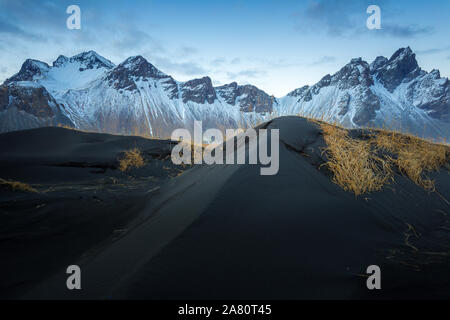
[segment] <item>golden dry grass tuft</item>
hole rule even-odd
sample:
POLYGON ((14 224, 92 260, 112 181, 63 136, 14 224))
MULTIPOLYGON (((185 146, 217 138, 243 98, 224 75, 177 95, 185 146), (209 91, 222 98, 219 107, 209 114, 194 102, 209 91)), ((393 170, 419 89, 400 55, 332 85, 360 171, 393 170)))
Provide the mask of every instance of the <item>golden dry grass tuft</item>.
POLYGON ((68 125, 58 124, 58 127, 71 130, 78 130, 73 127, 68 125))
POLYGON ((436 171, 447 164, 450 149, 447 145, 432 143, 423 139, 410 135, 400 134, 393 131, 380 130, 373 136, 373 140, 377 148, 387 151, 393 155, 388 157, 392 164, 398 167, 401 172, 407 176, 414 182, 427 190, 431 191, 435 191, 435 182, 425 175, 427 172, 436 171))
POLYGON ((33 193, 37 193, 37 190, 32 187, 28 184, 22 182, 16 181, 8 181, 1 178, 0 179, 0 185, 4 185, 10 188, 11 190, 16 191, 29 192, 33 193))
POLYGON ((393 168, 397 168, 403 174, 410 178, 413 182, 429 191, 435 191, 435 182, 427 177, 426 173, 438 170, 442 167, 448 165, 450 150, 448 145, 433 143, 414 136, 386 130, 371 130, 372 133, 361 139, 351 138, 347 129, 319 121, 313 120, 321 127, 326 145, 325 151, 329 160, 324 164, 333 172, 333 181, 345 190, 350 191, 358 195, 379 190, 393 178, 393 168))
POLYGON ((323 123, 320 123, 327 144, 326 151, 329 161, 324 164, 333 172, 333 181, 345 190, 353 192, 356 196, 366 193, 380 190, 388 181, 392 176, 392 171, 389 163, 385 160, 377 156, 372 150, 371 142, 367 140, 354 139, 350 137, 348 131, 339 127, 323 123))
POLYGON ((119 160, 119 169, 124 172, 131 168, 139 168, 145 165, 145 162, 141 152, 138 148, 135 147, 125 152, 125 154, 119 160))

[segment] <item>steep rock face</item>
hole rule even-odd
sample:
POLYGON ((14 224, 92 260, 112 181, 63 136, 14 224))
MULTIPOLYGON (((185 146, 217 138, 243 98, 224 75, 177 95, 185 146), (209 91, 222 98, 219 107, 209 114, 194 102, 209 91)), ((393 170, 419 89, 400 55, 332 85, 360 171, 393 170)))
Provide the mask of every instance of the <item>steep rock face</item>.
POLYGON ((377 68, 374 73, 374 75, 387 90, 392 93, 402 82, 407 82, 424 73, 419 67, 414 54, 411 49, 408 47, 400 49, 394 53, 390 59, 381 65, 377 65, 380 63, 374 63, 377 68))
POLYGON ((236 82, 232 82, 232 83, 221 86, 216 87, 217 94, 228 104, 233 105, 237 104, 236 103, 236 99, 239 95, 238 85, 236 82))
POLYGON ((414 106, 426 110, 431 117, 448 122, 450 121, 450 84, 448 78, 441 78, 438 70, 433 70, 433 71, 414 81, 408 86, 407 99, 412 102, 414 106))
POLYGON ((299 97, 299 101, 300 100, 303 98, 304 98, 306 92, 310 92, 309 91, 308 89, 310 88, 309 85, 306 85, 302 87, 294 90, 286 95, 289 97, 299 97))
POLYGON ((339 112, 338 115, 342 116, 346 114, 348 112, 349 108, 350 98, 351 98, 349 93, 345 93, 339 97, 337 105, 338 105, 339 112))
POLYGON ((128 59, 84 88, 68 90, 61 98, 64 103, 66 112, 71 120, 79 127, 94 131, 151 136, 169 137, 174 129, 181 128, 193 129, 194 120, 203 120, 204 129, 221 126, 236 127, 242 116, 237 107, 233 107, 218 99, 210 78, 206 77, 185 82, 178 82, 171 77, 158 70, 141 56, 137 56, 128 59))
POLYGON ((372 72, 374 78, 406 107, 411 106, 424 110, 429 117, 446 122, 449 122, 450 98, 450 86, 447 78, 441 78, 438 70, 433 70, 429 73, 420 69, 415 58, 415 54, 407 47, 399 50, 388 60, 376 67, 374 66, 372 72))
POLYGON ((5 84, 22 81, 33 81, 36 76, 42 76, 50 70, 50 66, 43 62, 31 59, 27 59, 23 64, 19 72, 6 80, 5 84))
POLYGON ((310 116, 319 117, 333 121, 343 122, 346 125, 353 124, 356 126, 361 126, 369 124, 376 117, 376 112, 380 107, 380 103, 376 95, 374 95, 370 88, 374 83, 370 73, 370 67, 368 63, 359 58, 354 58, 334 75, 327 75, 321 79, 318 83, 310 87, 306 86, 292 91, 282 103, 291 104, 294 99, 294 109, 298 109, 298 113, 310 116))
POLYGON ((238 96, 240 97, 239 102, 241 111, 246 112, 268 113, 272 113, 274 103, 276 103, 274 97, 267 94, 263 91, 254 86, 250 85, 239 86, 239 91, 238 96))
POLYGON ((268 94, 254 86, 250 85, 244 85, 240 86, 235 82, 222 86, 216 87, 216 90, 219 96, 227 103, 234 106, 234 105, 238 104, 242 112, 271 113, 273 109, 273 105, 277 103, 277 101, 273 96, 269 96, 268 94))
POLYGON ((379 69, 385 66, 389 60, 385 57, 381 56, 378 56, 370 65, 371 74, 372 74, 376 73, 379 69))
POLYGON ((184 83, 181 86, 183 103, 194 102, 199 104, 203 104, 207 103, 212 104, 217 99, 216 92, 213 87, 211 79, 208 77, 202 77, 204 78, 191 80, 184 83))
POLYGON ((12 84, 9 86, 2 86, 0 90, 0 111, 6 110, 8 108, 15 108, 18 110, 26 112, 39 118, 48 118, 54 116, 53 108, 50 105, 54 107, 57 105, 56 101, 51 96, 44 87, 34 86, 28 86, 21 83, 16 84, 12 84))
POLYGON ((72 122, 63 114, 58 104, 55 100, 45 88, 34 83, 22 81, 0 86, 0 130, 4 132, 53 125, 64 125, 73 126, 72 122))
POLYGON ((113 68, 114 64, 108 60, 102 57, 93 51, 88 51, 69 58, 64 56, 60 56, 53 62, 52 66, 40 61, 28 59, 24 63, 20 71, 10 78, 5 81, 6 84, 23 81, 27 81, 36 83, 45 87, 50 94, 57 100, 68 90, 88 86, 90 82, 100 77, 113 68))
POLYGON ((117 90, 137 91, 138 90, 136 82, 141 81, 147 82, 151 79, 156 80, 160 80, 164 85, 165 90, 166 90, 171 98, 178 97, 178 86, 174 79, 159 70, 141 56, 135 56, 127 59, 105 75, 104 80, 107 81, 110 86, 117 90))
POLYGON ((273 116, 298 114, 339 123, 350 128, 369 126, 389 127, 432 138, 450 138, 449 131, 450 88, 448 78, 441 78, 438 69, 428 73, 420 69, 411 48, 402 48, 395 52, 391 58, 378 57, 370 64, 360 58, 353 59, 333 75, 327 75, 314 85, 301 87, 280 98, 276 98, 251 85, 239 85, 235 82, 214 88, 211 79, 207 77, 181 82, 162 72, 141 56, 130 57, 117 66, 93 51, 85 52, 72 57, 59 56, 51 66, 36 60, 26 60, 19 72, 7 80, 0 94, 0 122, 4 124, 10 122, 15 125, 2 126, 0 130, 14 130, 43 125, 42 119, 54 119, 62 115, 78 128, 111 133, 169 136, 174 128, 192 128, 194 120, 202 120, 205 128, 230 128, 255 123, 273 116), (27 117, 27 121, 15 121, 21 117, 27 117))
POLYGON ((330 85, 335 85, 339 87, 339 89, 349 89, 355 87, 359 85, 365 87, 369 87, 373 85, 373 81, 370 75, 370 68, 367 62, 363 61, 360 57, 356 59, 352 59, 350 63, 345 66, 333 76, 330 80, 330 85))
POLYGON ((129 58, 115 68, 105 76, 105 80, 116 89, 121 89, 131 91, 137 90, 136 86, 135 81, 148 78, 159 79, 163 78, 168 76, 163 73, 156 68, 141 56, 136 56, 129 58))
POLYGON ((110 61, 102 57, 93 51, 87 51, 69 58, 65 56, 61 55, 53 62, 53 67, 57 67, 56 68, 65 66, 67 64, 78 62, 80 65, 79 71, 81 72, 86 70, 99 69, 101 68, 110 69, 114 68, 114 64, 110 61))
POLYGON ((376 117, 376 111, 380 109, 380 102, 378 98, 371 90, 372 89, 362 86, 358 86, 355 91, 355 95, 359 98, 354 102, 355 108, 355 112, 352 120, 356 125, 361 126, 369 125, 376 117))
POLYGON ((281 105, 279 114, 301 114, 307 116, 320 118, 339 123, 351 128, 366 126, 381 126, 404 131, 432 138, 450 138, 448 129, 450 104, 449 97, 449 82, 447 78, 441 78, 439 73, 436 69, 428 73, 420 69, 411 48, 407 47, 398 50, 388 59, 384 57, 377 57, 370 65, 360 58, 353 59, 334 75, 328 75, 323 78, 315 85, 302 87, 291 92, 285 97, 278 99, 281 105))

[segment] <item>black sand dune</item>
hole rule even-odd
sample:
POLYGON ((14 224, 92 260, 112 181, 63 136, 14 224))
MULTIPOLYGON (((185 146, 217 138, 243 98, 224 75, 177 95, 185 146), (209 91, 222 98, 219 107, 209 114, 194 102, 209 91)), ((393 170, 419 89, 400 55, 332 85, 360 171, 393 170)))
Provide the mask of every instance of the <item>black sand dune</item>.
POLYGON ((280 128, 280 172, 274 176, 260 176, 258 165, 230 165, 196 166, 179 176, 161 168, 171 163, 163 158, 170 146, 168 141, 164 142, 96 134, 86 134, 60 129, 40 129, 0 135, 0 177, 41 184, 66 183, 78 186, 72 191, 62 190, 43 195, 2 194, 0 199, 1 239, 0 243, 1 271, 0 290, 4 298, 82 298, 217 299, 222 298, 280 299, 443 298, 450 298, 450 219, 449 215, 450 176, 446 168, 433 174, 438 192, 429 193, 401 175, 396 175, 395 181, 379 192, 356 197, 331 182, 330 173, 321 165, 324 161, 320 148, 325 145, 317 125, 297 117, 283 117, 268 123, 267 128, 280 128), (132 179, 120 173, 113 165, 117 155, 135 143, 153 159, 146 168, 136 170, 132 179), (118 179, 123 186, 100 191, 102 207, 90 198, 93 192, 78 187, 99 179, 118 179), (67 291, 65 268, 70 264, 79 264, 82 270, 82 291, 67 291), (382 268, 382 291, 366 290, 366 267, 376 264, 382 268), (42 199, 50 202, 46 210, 34 208, 42 199), (97 164, 93 167, 66 165, 73 162, 97 164), (143 180, 150 176, 157 176, 155 181, 143 180))
POLYGON ((178 175, 183 168, 177 168, 170 160, 171 142, 110 135, 85 133, 59 128, 43 128, 10 133, 0 134, 0 179, 31 183, 40 193, 25 193, 13 191, 0 184, 0 267, 2 274, 0 282, 0 297, 7 298, 23 293, 30 286, 53 274, 64 265, 72 263, 87 253, 92 247, 101 245, 102 241, 116 239, 126 232, 128 222, 145 207, 151 193, 172 176, 178 175), (134 169, 124 173, 117 169, 118 161, 124 151, 135 147, 139 148, 148 162, 144 168, 134 169))

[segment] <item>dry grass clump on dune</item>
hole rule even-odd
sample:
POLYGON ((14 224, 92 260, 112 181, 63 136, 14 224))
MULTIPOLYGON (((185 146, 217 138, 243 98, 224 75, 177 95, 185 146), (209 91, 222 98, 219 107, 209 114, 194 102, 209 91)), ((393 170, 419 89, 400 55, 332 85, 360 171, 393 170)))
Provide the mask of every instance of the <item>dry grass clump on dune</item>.
POLYGON ((135 147, 125 152, 123 156, 119 160, 119 169, 124 172, 128 170, 130 168, 139 168, 145 165, 145 162, 141 152, 138 148, 135 147))
POLYGON ((321 123, 325 141, 327 144, 326 152, 330 160, 324 164, 333 172, 333 181, 347 191, 351 191, 357 195, 380 190, 388 181, 392 176, 392 171, 388 162, 378 156, 373 152, 370 140, 364 140, 354 139, 350 137, 348 131, 342 128, 332 125, 321 123))
POLYGON ((0 185, 3 185, 9 187, 11 190, 16 191, 28 192, 37 193, 37 190, 32 187, 28 184, 22 182, 16 181, 8 181, 1 178, 0 179, 0 185))
POLYGON ((358 195, 379 190, 393 178, 393 169, 396 168, 418 185, 429 191, 435 191, 435 182, 426 176, 426 172, 435 171, 448 164, 450 149, 447 145, 433 143, 413 136, 385 130, 374 130, 368 135, 362 139, 353 138, 349 136, 349 131, 340 127, 322 122, 315 122, 320 125, 327 145, 324 151, 328 157, 328 161, 324 164, 333 172, 333 181, 345 190, 350 191, 358 195))
POLYGON ((387 157, 393 165, 397 166, 401 172, 409 177, 412 181, 428 190, 432 191, 436 188, 434 182, 426 176, 426 172, 435 171, 447 164, 450 148, 445 145, 432 143, 411 135, 400 134, 392 131, 380 130, 373 136, 373 140, 376 146, 381 149, 389 152, 393 155, 387 157))
POLYGON ((78 130, 73 127, 68 125, 59 124, 57 125, 60 129, 61 128, 72 130, 78 130))

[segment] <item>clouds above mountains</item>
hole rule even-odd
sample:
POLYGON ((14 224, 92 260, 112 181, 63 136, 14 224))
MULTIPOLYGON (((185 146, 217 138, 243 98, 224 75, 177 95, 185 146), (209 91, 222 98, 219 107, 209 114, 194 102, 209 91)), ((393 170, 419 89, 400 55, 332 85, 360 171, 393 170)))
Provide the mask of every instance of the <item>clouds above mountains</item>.
MULTIPOLYGON (((365 10, 375 2, 367 0, 309 0, 305 9, 294 14, 297 19, 296 26, 297 30, 313 32, 324 32, 333 37, 350 37, 361 36, 369 32, 366 26, 366 21, 369 16, 365 10)), ((402 20, 403 18, 395 13, 402 14, 396 8, 392 8, 392 1, 386 0, 380 0, 375 3, 380 7, 382 15, 382 29, 376 31, 376 36, 384 36, 398 38, 412 38, 420 35, 432 33, 434 30, 430 25, 420 25, 402 20)))
POLYGON ((35 58, 51 64, 59 54, 71 56, 84 51, 94 50, 117 64, 134 55, 142 55, 161 70, 182 81, 207 75, 217 82, 224 83, 232 81, 251 82, 272 94, 282 95, 302 85, 316 82, 321 75, 335 71, 352 58, 360 56, 368 60, 380 55, 388 55, 400 47, 410 46, 424 57, 431 56, 442 57, 436 66, 436 59, 424 60, 422 65, 440 69, 443 75, 450 73, 450 64, 447 59, 448 53, 438 47, 446 41, 450 22, 442 16, 450 9, 450 5, 437 0, 422 2, 414 0, 376 0, 382 11, 382 29, 371 32, 366 27, 367 7, 373 0, 306 0, 302 1, 280 0, 236 0, 196 1, 174 0, 169 1, 127 0, 77 0, 82 16, 82 30, 70 30, 66 28, 67 6, 73 4, 70 0, 0 0, 0 49, 2 53, 0 64, 0 83, 19 69, 25 58, 35 58))

